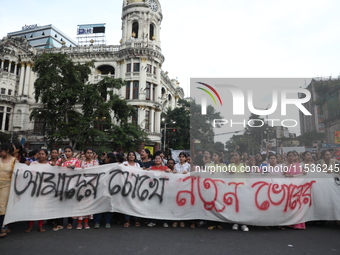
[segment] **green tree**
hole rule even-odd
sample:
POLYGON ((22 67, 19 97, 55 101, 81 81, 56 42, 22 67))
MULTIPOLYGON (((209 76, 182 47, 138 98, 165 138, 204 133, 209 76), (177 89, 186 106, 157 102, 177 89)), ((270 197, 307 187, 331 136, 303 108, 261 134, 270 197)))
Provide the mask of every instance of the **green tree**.
POLYGON ((298 137, 297 138, 304 146, 311 147, 313 146, 313 141, 321 141, 326 140, 325 135, 325 133, 319 133, 315 130, 309 132, 307 132, 302 135, 301 135, 298 137))
POLYGON ((233 135, 226 143, 226 147, 229 151, 233 151, 238 145, 240 151, 249 153, 254 154, 260 151, 260 146, 262 142, 262 139, 266 138, 270 128, 267 123, 265 123, 264 119, 259 116, 252 113, 249 117, 248 121, 252 119, 251 126, 247 125, 242 135, 233 135), (264 123, 263 127, 261 125, 264 123))
POLYGON ((119 89, 126 84, 123 80, 106 77, 96 84, 92 84, 88 83, 88 79, 91 69, 94 65, 93 61, 84 64, 74 63, 68 58, 66 54, 58 53, 56 54, 41 54, 35 61, 34 71, 38 74, 38 78, 35 83, 35 97, 36 101, 41 103, 38 107, 33 110, 31 114, 31 119, 38 119, 45 123, 44 130, 48 137, 49 145, 50 145, 62 140, 68 139, 70 145, 81 148, 88 146, 101 149, 115 149, 120 148, 131 149, 132 143, 135 147, 146 138, 146 134, 140 128, 128 123, 128 117, 135 113, 135 109, 126 102, 113 93, 113 89, 119 89))
MULTIPOLYGON (((168 109, 166 113, 162 115, 163 122, 162 127, 164 128, 166 122, 167 126, 166 137, 167 135, 166 141, 168 141, 169 148, 178 149, 176 150, 186 149, 190 149, 190 103, 185 100, 178 100, 178 107, 174 109, 168 109)), ((163 143, 164 141, 164 129, 163 131, 163 143)))
POLYGON ((170 109, 162 116, 164 120, 162 127, 167 122, 167 140, 170 148, 177 149, 190 149, 190 144, 193 145, 195 141, 200 143, 196 143, 196 148, 191 148, 191 150, 210 148, 214 145, 214 129, 211 123, 212 123, 214 119, 221 119, 220 113, 215 111, 215 110, 210 104, 207 108, 207 115, 201 115, 201 105, 197 104, 194 100, 188 100, 180 99, 178 102, 178 107, 174 109, 170 109), (172 124, 175 120, 176 124, 172 124))

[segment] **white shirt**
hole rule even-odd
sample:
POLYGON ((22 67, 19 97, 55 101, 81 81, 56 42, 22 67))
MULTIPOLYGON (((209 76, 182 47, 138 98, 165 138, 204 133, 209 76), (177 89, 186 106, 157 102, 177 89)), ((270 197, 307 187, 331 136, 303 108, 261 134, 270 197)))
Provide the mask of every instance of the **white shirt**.
POLYGON ((135 161, 134 165, 131 165, 127 162, 129 161, 126 161, 122 163, 124 165, 134 167, 140 167, 139 163, 136 163, 135 161))
POLYGON ((186 172, 184 171, 190 172, 191 167, 189 163, 185 162, 187 163, 181 164, 179 163, 175 164, 174 170, 180 173, 186 172))

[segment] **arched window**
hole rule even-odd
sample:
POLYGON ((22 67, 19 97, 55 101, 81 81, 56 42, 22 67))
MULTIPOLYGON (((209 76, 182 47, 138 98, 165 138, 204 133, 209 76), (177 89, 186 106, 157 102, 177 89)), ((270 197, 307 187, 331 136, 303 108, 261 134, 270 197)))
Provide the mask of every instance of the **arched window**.
POLYGON ((150 24, 149 29, 149 39, 152 40, 153 40, 153 36, 155 35, 154 32, 154 28, 155 28, 153 24, 150 24))
MULTIPOLYGON (((109 76, 115 77, 115 71, 114 67, 113 67, 109 65, 101 65, 103 66, 99 66, 97 69, 100 73, 101 75, 106 76, 111 75, 109 76)), ((107 88, 106 84, 103 84, 103 85, 100 92, 102 97, 104 100, 105 102, 107 99, 107 88)))
POLYGON ((134 22, 132 26, 132 34, 135 34, 135 36, 133 37, 138 38, 139 25, 138 22, 134 22))

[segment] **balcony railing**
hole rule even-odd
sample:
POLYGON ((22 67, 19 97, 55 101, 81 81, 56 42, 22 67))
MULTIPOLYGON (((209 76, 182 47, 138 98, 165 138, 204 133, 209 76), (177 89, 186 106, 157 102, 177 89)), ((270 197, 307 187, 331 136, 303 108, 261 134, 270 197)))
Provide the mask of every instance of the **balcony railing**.
POLYGON ((156 136, 161 137, 162 136, 161 133, 151 132, 145 132, 150 136, 156 136))

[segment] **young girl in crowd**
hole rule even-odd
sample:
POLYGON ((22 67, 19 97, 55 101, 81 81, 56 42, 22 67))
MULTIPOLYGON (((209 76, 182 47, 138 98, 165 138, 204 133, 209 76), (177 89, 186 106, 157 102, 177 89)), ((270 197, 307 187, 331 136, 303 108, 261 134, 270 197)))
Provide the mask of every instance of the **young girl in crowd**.
POLYGON ((246 164, 247 166, 249 158, 249 157, 247 152, 243 152, 242 155, 242 163, 246 164))
POLYGON ((222 172, 224 168, 225 172, 227 169, 226 163, 225 165, 223 162, 223 156, 221 152, 217 152, 217 151, 213 153, 212 159, 212 163, 208 164, 206 164, 207 168, 212 170, 212 172, 222 172), (220 170, 222 171, 217 171, 220 170))
POLYGON ((98 166, 99 164, 97 160, 95 159, 94 158, 94 153, 92 149, 90 148, 88 148, 84 150, 84 154, 85 156, 84 160, 81 161, 81 168, 85 168, 89 167, 98 166))
MULTIPOLYGON (((211 169, 213 173, 216 172, 228 171, 227 170, 227 165, 222 162, 223 158, 223 156, 221 152, 217 152, 217 151, 213 153, 213 158, 212 156, 213 163, 207 164, 206 166, 214 169, 211 169)), ((216 228, 221 229, 222 229, 222 226, 220 222, 213 221, 209 221, 210 225, 207 229, 212 230, 216 228)))
POLYGON ((307 173, 310 171, 315 171, 315 166, 316 166, 313 160, 311 152, 307 151, 306 151, 302 153, 302 157, 303 161, 300 164, 304 172, 307 173))
MULTIPOLYGON (((81 168, 86 168, 90 167, 97 166, 99 165, 98 161, 94 159, 94 157, 93 150, 90 148, 86 148, 83 153, 80 153, 85 155, 85 157, 83 161, 80 161, 81 168)), ((82 221, 83 223, 84 221, 84 229, 90 229, 90 226, 88 225, 89 219, 93 219, 93 215, 89 215, 87 216, 83 216, 75 217, 77 220, 77 230, 81 230, 83 227, 82 221)))
POLYGON ((278 153, 276 154, 277 158, 277 163, 278 165, 282 165, 284 163, 283 158, 281 154, 278 153))
POLYGON ((211 159, 211 155, 209 151, 207 150, 205 150, 203 154, 204 156, 203 160, 205 164, 208 164, 212 162, 211 159))
MULTIPOLYGON (((130 151, 127 156, 127 161, 123 162, 123 165, 131 167, 140 167, 139 163, 136 162, 136 155, 134 151, 130 151)), ((130 225, 130 220, 131 216, 129 215, 124 215, 125 223, 123 226, 125 227, 129 227, 130 225)), ((133 217, 133 218, 135 221, 135 227, 139 227, 140 225, 140 219, 136 217, 133 217)))
MULTIPOLYGON (((186 153, 182 152, 180 152, 179 157, 179 163, 175 164, 175 166, 173 172, 174 173, 181 173, 186 174, 191 171, 191 167, 189 163, 186 162, 188 157, 186 153)), ((178 221, 180 222, 175 221, 172 225, 172 227, 177 227, 177 226, 179 222, 180 227, 185 227, 185 225, 184 221, 178 221)), ((193 225, 194 227, 196 226, 194 225, 193 225)))
POLYGON ((321 158, 317 163, 318 167, 323 170, 324 168, 327 172, 328 173, 338 173, 339 171, 340 163, 339 161, 335 159, 331 159, 331 154, 328 150, 324 150, 322 151, 321 152, 321 158))
POLYGON ((64 148, 64 152, 57 161, 56 165, 58 166, 71 168, 73 169, 77 167, 78 168, 82 167, 81 166, 80 162, 77 158, 73 157, 74 150, 73 149, 71 146, 67 146, 64 148))
POLYGON ((293 151, 294 155, 294 163, 300 163, 300 156, 298 152, 297 151, 293 151))
POLYGON ((23 145, 19 142, 14 142, 12 143, 13 151, 12 156, 16 158, 17 159, 19 163, 25 163, 29 164, 27 160, 26 162, 25 151, 23 145))
POLYGON ((140 167, 139 163, 137 163, 137 160, 136 155, 134 151, 130 151, 127 156, 127 161, 123 162, 123 165, 127 166, 140 167))
POLYGON ((50 155, 50 159, 48 163, 52 166, 55 166, 59 158, 58 157, 58 150, 57 148, 53 148, 52 150, 51 148, 50 155))
POLYGON ((1 230, 0 237, 4 237, 11 231, 7 228, 2 228, 8 201, 10 190, 10 189, 12 174, 14 170, 14 166, 16 159, 15 157, 12 157, 13 148, 11 144, 10 144, 4 143, 6 144, 0 144, 0 200, 0 228, 1 230))
MULTIPOLYGON (((81 167, 80 162, 77 158, 73 157, 74 151, 72 147, 70 146, 66 146, 64 149, 64 154, 61 155, 56 164, 58 166, 70 168, 72 169, 81 167)), ((68 221, 67 229, 72 229, 72 225, 73 221, 72 217, 70 217, 69 216, 68 221)))
POLYGON ((156 165, 150 166, 151 167, 147 170, 156 170, 160 171, 171 172, 171 170, 166 166, 162 165, 162 157, 161 159, 160 155, 156 155, 154 159, 154 164, 156 165))
POLYGON ((269 158, 268 156, 269 161, 269 165, 265 166, 263 170, 267 173, 281 175, 283 174, 282 167, 282 165, 277 164, 277 156, 274 154, 269 154, 269 158))
MULTIPOLYGON (((51 166, 55 166, 56 165, 58 160, 59 150, 56 148, 52 148, 50 152, 50 160, 48 162, 51 166)), ((63 218, 58 218, 60 219, 53 219, 52 221, 53 229, 51 230, 56 231, 63 229, 63 218)))
POLYGON ((255 173, 259 173, 261 172, 260 168, 256 165, 256 161, 254 156, 252 156, 248 158, 248 163, 247 165, 250 171, 250 172, 255 173))
POLYGON ((175 164, 175 165, 173 173, 181 173, 186 174, 191 171, 191 167, 189 163, 186 162, 188 157, 186 153, 182 152, 179 155, 179 163, 175 164))
MULTIPOLYGON (((37 154, 38 154, 37 158, 38 160, 31 163, 32 166, 40 164, 48 164, 48 153, 46 149, 40 149, 37 154)), ((44 220, 39 220, 38 223, 38 228, 39 232, 45 232, 45 230, 43 227, 44 220)), ((27 233, 31 232, 33 228, 34 222, 35 221, 29 221, 29 227, 24 231, 27 233)))
POLYGON ((154 163, 151 159, 151 155, 149 150, 147 149, 143 149, 140 154, 141 158, 141 161, 139 163, 141 168, 142 167, 144 170, 150 168, 150 166, 154 165, 154 163))
MULTIPOLYGON (((297 175, 306 174, 301 166, 299 162, 296 162, 296 155, 293 151, 289 151, 287 154, 287 163, 285 166, 284 171, 284 175, 287 177, 293 177, 297 175)), ((295 229, 304 229, 306 228, 305 223, 300 223, 290 226, 293 227, 295 229)))
MULTIPOLYGON (((245 173, 246 171, 246 165, 242 163, 241 162, 241 156, 240 152, 236 151, 235 151, 233 155, 234 159, 234 163, 233 163, 228 166, 229 168, 230 173, 245 173)), ((249 231, 247 225, 243 224, 241 226, 241 230, 244 231, 249 231)), ((239 226, 240 225, 235 223, 232 227, 232 230, 238 230, 239 226)))
MULTIPOLYGON (((104 214, 105 220, 105 228, 110 230, 111 226, 112 212, 106 212, 105 213, 101 213, 97 214, 94 215, 94 220, 95 226, 94 224, 94 229, 99 229, 100 227, 100 223, 102 216, 102 214, 104 214)), ((104 160, 103 164, 110 164, 117 163, 117 159, 115 154, 113 153, 107 153, 107 154, 104 160)))
MULTIPOLYGON (((159 171, 172 172, 167 166, 162 165, 162 159, 160 155, 156 155, 154 158, 154 164, 156 165, 150 166, 150 168, 146 170, 155 170, 159 171)), ((148 224, 149 227, 152 227, 156 225, 157 224, 153 221, 155 220, 151 220, 148 224)), ((163 226, 166 227, 168 227, 168 223, 167 222, 163 222, 163 226)))

